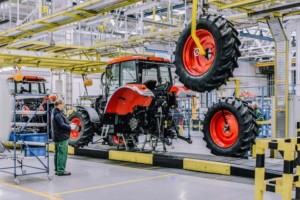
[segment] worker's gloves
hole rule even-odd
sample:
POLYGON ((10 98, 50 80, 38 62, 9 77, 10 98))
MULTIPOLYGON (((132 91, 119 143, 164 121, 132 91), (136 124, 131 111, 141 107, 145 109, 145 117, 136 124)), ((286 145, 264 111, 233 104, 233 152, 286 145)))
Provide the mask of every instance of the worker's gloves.
POLYGON ((70 124, 72 130, 75 130, 77 126, 77 125, 73 123, 70 124))

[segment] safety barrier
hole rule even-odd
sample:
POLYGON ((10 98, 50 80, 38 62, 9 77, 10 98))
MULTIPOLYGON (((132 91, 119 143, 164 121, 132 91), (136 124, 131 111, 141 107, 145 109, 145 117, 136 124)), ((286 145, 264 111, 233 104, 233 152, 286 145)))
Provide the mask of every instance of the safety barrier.
POLYGON ((255 181, 255 200, 263 200, 263 195, 265 191, 277 193, 282 195, 282 200, 292 200, 292 195, 293 187, 295 187, 295 199, 300 200, 300 159, 299 155, 300 149, 300 137, 295 138, 287 139, 282 138, 273 140, 269 139, 261 139, 256 141, 255 149, 256 155, 255 181), (283 173, 281 177, 265 180, 265 155, 266 149, 277 150, 283 155, 284 162, 283 169, 283 173), (296 173, 293 173, 294 165, 296 165, 296 173), (298 155, 296 160, 295 161, 296 155, 298 155))
POLYGON ((200 125, 200 119, 191 119, 192 123, 191 121, 191 126, 193 127, 191 127, 193 131, 200 131, 200 127, 201 123, 200 125))

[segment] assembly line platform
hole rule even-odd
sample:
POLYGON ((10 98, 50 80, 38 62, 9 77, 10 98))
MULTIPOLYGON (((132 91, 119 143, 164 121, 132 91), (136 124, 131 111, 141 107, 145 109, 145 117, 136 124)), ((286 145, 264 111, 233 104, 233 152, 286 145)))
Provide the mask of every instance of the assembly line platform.
MULTIPOLYGON (((201 132, 197 132, 191 132, 193 143, 189 145, 186 141, 178 140, 173 141, 173 148, 169 146, 167 148, 167 152, 163 152, 162 146, 158 146, 157 151, 151 151, 149 145, 148 145, 143 153, 138 150, 126 151, 123 149, 117 150, 117 147, 111 147, 97 143, 95 144, 90 144, 86 147, 73 150, 75 155, 97 158, 115 160, 137 163, 147 164, 157 166, 197 171, 210 173, 244 177, 250 178, 254 178, 256 159, 251 157, 245 158, 237 158, 218 156, 212 155, 203 140, 203 136, 201 132)), ((266 179, 278 177, 283 173, 283 159, 276 159, 266 158, 266 179)), ((142 137, 139 141, 143 141, 142 137)), ((138 147, 142 146, 139 143, 138 147)))

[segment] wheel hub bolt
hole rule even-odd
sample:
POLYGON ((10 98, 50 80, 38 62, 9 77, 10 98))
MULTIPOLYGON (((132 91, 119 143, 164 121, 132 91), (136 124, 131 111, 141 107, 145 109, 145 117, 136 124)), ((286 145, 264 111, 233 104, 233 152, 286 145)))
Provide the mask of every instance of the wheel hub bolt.
POLYGON ((229 125, 227 124, 225 125, 224 126, 224 131, 225 133, 229 131, 230 129, 229 125))

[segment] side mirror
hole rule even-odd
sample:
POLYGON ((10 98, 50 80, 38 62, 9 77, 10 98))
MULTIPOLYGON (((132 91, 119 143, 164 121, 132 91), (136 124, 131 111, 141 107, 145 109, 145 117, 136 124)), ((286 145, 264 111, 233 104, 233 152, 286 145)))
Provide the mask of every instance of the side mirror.
POLYGON ((173 84, 175 84, 179 78, 179 77, 175 75, 173 80, 173 84))

